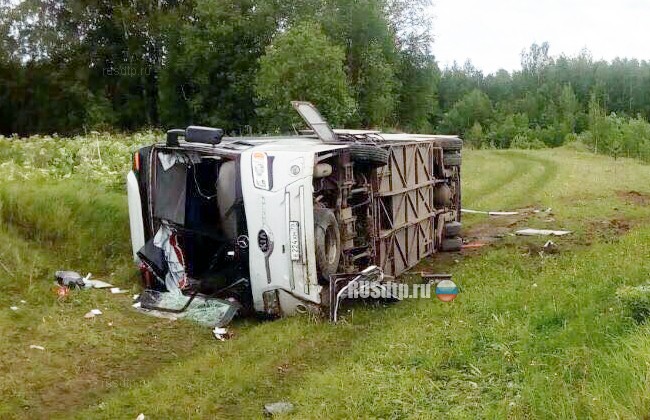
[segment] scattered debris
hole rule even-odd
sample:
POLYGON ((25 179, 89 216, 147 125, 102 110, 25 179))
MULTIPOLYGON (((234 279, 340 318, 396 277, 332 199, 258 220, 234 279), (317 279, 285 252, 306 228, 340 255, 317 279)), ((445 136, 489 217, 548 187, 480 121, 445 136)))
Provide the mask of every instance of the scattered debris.
POLYGON ((143 413, 140 413, 136 418, 135 420, 145 420, 146 417, 145 416, 143 413))
POLYGON ((523 236, 547 236, 551 235, 556 236, 563 236, 572 233, 572 231, 560 230, 556 230, 534 229, 529 228, 520 230, 514 232, 518 235, 523 236))
POLYGON ((123 290, 118 287, 113 287, 109 289, 112 294, 123 294, 128 292, 127 290, 123 290))
POLYGON ((461 213, 478 214, 488 214, 488 212, 486 211, 480 211, 468 209, 461 209, 461 213))
POLYGON ((220 327, 215 327, 212 332, 214 336, 217 340, 224 341, 232 336, 231 335, 227 328, 220 327))
POLYGON ((420 275, 423 280, 427 280, 429 284, 436 284, 444 280, 451 280, 452 278, 452 274, 438 274, 421 272, 420 275))
POLYGON ((283 374, 287 373, 290 369, 291 367, 289 363, 282 363, 282 364, 276 367, 278 373, 283 374))
POLYGON ((146 289, 140 296, 140 300, 133 307, 145 314, 161 318, 174 319, 189 319, 202 325, 212 327, 223 327, 231 322, 234 317, 240 309, 240 303, 216 298, 212 298, 201 296, 195 293, 189 297, 181 293, 173 292, 168 292, 164 293, 146 289))
MULTIPOLYGON (((84 278, 78 273, 73 271, 55 271, 55 278, 58 284, 70 288, 76 287, 83 288, 85 285, 84 278)), ((90 272, 86 278, 86 279, 90 277, 90 272)))
POLYGON ((33 344, 28 348, 33 349, 44 351, 45 349, 45 347, 38 345, 33 345, 33 344))
POLYGON ((92 309, 92 310, 85 314, 84 317, 85 318, 94 318, 95 316, 102 315, 102 312, 98 309, 92 309))
POLYGON ((542 252, 546 253, 553 254, 558 252, 558 247, 553 241, 549 240, 544 244, 542 248, 542 252))
POLYGON ((68 296, 70 292, 70 289, 66 286, 61 285, 57 285, 56 293, 59 298, 64 298, 68 296))
POLYGON ((132 297, 133 300, 138 300, 140 296, 140 294, 134 294, 132 297))
POLYGON ((26 304, 27 302, 24 300, 20 300, 21 305, 22 304, 26 304))
POLYGON ((476 214, 485 214, 491 216, 509 216, 518 215, 521 213, 517 211, 483 211, 467 209, 461 209, 461 213, 476 214))
POLYGON ((480 248, 486 245, 487 245, 487 243, 478 241, 474 241, 462 245, 462 249, 473 249, 480 248))
POLYGON ((99 280, 91 280, 92 273, 88 273, 84 278, 79 273, 72 271, 56 271, 55 276, 58 286, 60 286, 56 293, 61 297, 67 296, 68 290, 60 289, 63 287, 68 289, 73 288, 83 288, 88 289, 93 288, 98 289, 111 288, 111 293, 126 293, 126 291, 122 291, 118 288, 115 288, 112 284, 99 280), (114 288, 117 291, 113 291, 114 288))
POLYGON ((276 415, 287 414, 294 410, 294 405, 289 402, 282 401, 273 403, 265 404, 264 409, 264 414, 268 416, 272 416, 276 415))
POLYGON ((141 302, 137 301, 139 302, 137 302, 132 305, 133 308, 140 309, 141 307, 141 302))
POLYGON ((88 279, 84 281, 84 283, 86 288, 93 288, 100 289, 111 288, 115 287, 111 284, 100 280, 90 280, 88 279))
MULTIPOLYGON (((14 311, 18 311, 21 307, 17 305, 13 305, 9 307, 10 309, 10 310, 14 311)), ((22 300, 19 302, 22 304, 26 303, 26 301, 22 300)))

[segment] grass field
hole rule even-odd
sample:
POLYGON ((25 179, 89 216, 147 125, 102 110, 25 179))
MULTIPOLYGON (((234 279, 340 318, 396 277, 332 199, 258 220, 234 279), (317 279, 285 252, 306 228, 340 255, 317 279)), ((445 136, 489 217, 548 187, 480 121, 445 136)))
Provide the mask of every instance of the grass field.
POLYGON ((615 295, 619 286, 646 284, 650 270, 650 187, 650 166, 563 149, 536 151, 466 151, 464 158, 464 207, 482 210, 552 209, 551 213, 532 213, 525 217, 498 219, 475 215, 464 219, 466 237, 481 237, 511 231, 518 227, 541 227, 574 230, 572 236, 555 239, 559 252, 546 256, 538 253, 547 238, 503 237, 480 249, 424 261, 420 268, 452 272, 462 292, 454 302, 445 304, 434 299, 405 301, 388 307, 354 306, 338 326, 306 316, 263 323, 244 319, 233 324, 234 339, 217 343, 206 329, 187 322, 159 320, 132 312, 130 295, 114 295, 98 290, 78 292, 60 301, 53 291, 53 271, 72 268, 137 292, 135 271, 131 264, 126 203, 120 180, 129 160, 112 156, 150 138, 134 139, 112 139, 119 147, 94 138, 63 163, 25 157, 47 142, 46 154, 61 147, 60 140, 37 140, 26 146, 0 140, 0 398, 0 418, 134 418, 141 412, 152 418, 259 417, 264 403, 285 400, 295 404, 295 418, 349 417, 366 418, 430 418, 436 414, 451 418, 503 417, 520 418, 636 418, 650 416, 650 328, 632 321, 615 295), (105 313, 93 319, 84 319, 84 313, 98 307, 105 313), (92 172, 102 153, 101 171, 92 172), (44 346, 44 351, 28 348, 32 344, 44 346))

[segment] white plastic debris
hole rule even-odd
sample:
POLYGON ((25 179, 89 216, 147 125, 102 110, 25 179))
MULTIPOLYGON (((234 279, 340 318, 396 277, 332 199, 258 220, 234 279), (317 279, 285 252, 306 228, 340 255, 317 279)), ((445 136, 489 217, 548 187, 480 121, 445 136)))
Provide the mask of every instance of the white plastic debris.
POLYGON ((141 307, 141 302, 137 302, 133 304, 132 307, 137 308, 135 309, 140 309, 141 307))
POLYGON ((20 300, 21 305, 22 304, 26 304, 27 302, 24 300, 20 300))
POLYGON ((142 413, 140 413, 136 418, 135 420, 145 420, 145 415, 142 413))
POLYGON ((94 288, 98 289, 109 288, 115 287, 111 284, 100 280, 84 280, 85 287, 88 288, 94 288))
POLYGON ((17 311, 19 308, 16 306, 11 306, 10 309, 14 311, 17 311))
POLYGON ((526 229, 519 230, 515 232, 517 235, 524 236, 547 236, 551 235, 556 236, 563 236, 572 233, 572 231, 560 230, 532 229, 528 228, 526 229))
POLYGON ((467 209, 461 209, 461 213, 476 214, 488 214, 488 212, 487 211, 483 211, 467 209))
POLYGON ((125 290, 123 290, 118 287, 113 287, 109 289, 112 294, 123 294, 128 292, 125 290))
POLYGON ((264 409, 264 413, 269 416, 285 414, 292 412, 294 408, 293 404, 289 402, 282 401, 273 403, 265 404, 264 409))
POLYGON ((549 240, 542 246, 543 252, 550 253, 557 253, 558 251, 558 247, 553 241, 549 240))
POLYGON ((217 327, 215 327, 212 332, 214 336, 217 340, 224 341, 227 339, 229 334, 227 328, 217 327))
POLYGON ((46 349, 42 346, 38 345, 32 345, 34 344, 30 345, 30 349, 34 349, 43 351, 46 349))
POLYGON ((85 314, 84 317, 87 318, 94 318, 95 316, 102 315, 102 312, 98 309, 92 309, 92 310, 85 314))
POLYGON ((461 209, 461 213, 476 214, 485 214, 491 216, 509 216, 521 214, 519 212, 515 211, 483 211, 467 209, 461 209))

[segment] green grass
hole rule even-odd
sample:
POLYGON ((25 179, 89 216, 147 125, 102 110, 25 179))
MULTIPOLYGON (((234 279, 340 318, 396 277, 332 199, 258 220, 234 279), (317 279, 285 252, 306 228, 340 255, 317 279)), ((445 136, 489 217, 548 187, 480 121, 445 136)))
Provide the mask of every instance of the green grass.
POLYGON ((234 324, 235 338, 217 343, 207 330, 187 322, 173 322, 137 315, 130 309, 130 296, 115 296, 99 290, 79 292, 60 302, 52 291, 53 271, 63 268, 89 272, 135 292, 135 271, 130 262, 125 194, 108 184, 85 182, 79 177, 27 183, 15 181, 0 182, 0 335, 0 418, 76 417, 81 418, 135 418, 141 411, 152 418, 260 417, 264 403, 285 400, 295 403, 295 418, 349 417, 366 418, 490 417, 635 418, 650 416, 650 329, 629 319, 614 295, 618 286, 646 283, 650 269, 650 207, 624 192, 650 193, 650 166, 562 149, 538 151, 466 151, 464 158, 464 207, 485 210, 552 207, 552 215, 541 213, 505 222, 478 215, 465 216, 465 227, 490 231, 491 226, 566 228, 576 232, 569 237, 557 238, 559 253, 543 257, 534 252, 548 239, 507 237, 482 249, 451 258, 434 258, 421 264, 421 268, 452 272, 462 292, 452 304, 431 300, 405 301, 391 306, 352 306, 338 326, 306 316, 263 323, 245 319, 234 324), (89 321, 82 315, 96 306, 105 314, 89 321), (29 350, 29 344, 44 345, 45 351, 29 350))

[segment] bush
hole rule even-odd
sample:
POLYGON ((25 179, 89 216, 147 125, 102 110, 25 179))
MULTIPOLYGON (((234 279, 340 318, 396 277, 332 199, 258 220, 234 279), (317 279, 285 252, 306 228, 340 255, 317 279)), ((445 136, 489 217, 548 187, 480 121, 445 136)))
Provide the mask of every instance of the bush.
POLYGON ((575 133, 567 133, 564 138, 564 144, 567 145, 574 143, 578 141, 578 135, 575 133))
POLYGON ((481 148, 484 142, 485 138, 481 124, 477 120, 472 127, 466 132, 464 137, 465 145, 471 148, 481 148))
POLYGON ((627 315, 634 319, 636 322, 641 323, 645 321, 650 315, 650 285, 641 285, 639 286, 622 286, 618 288, 616 295, 627 315))
POLYGON ((520 149, 530 149, 534 150, 547 148, 546 147, 545 143, 536 138, 530 138, 523 134, 517 134, 513 140, 511 144, 511 148, 520 149))
POLYGON ((131 165, 132 155, 139 147, 153 143, 163 135, 157 132, 143 132, 128 136, 120 134, 102 134, 94 132, 86 136, 77 136, 69 138, 63 138, 55 136, 34 136, 26 138, 13 137, 9 138, 0 137, 0 179, 10 181, 55 180, 78 176, 91 183, 97 183, 123 189, 124 177, 131 165))

